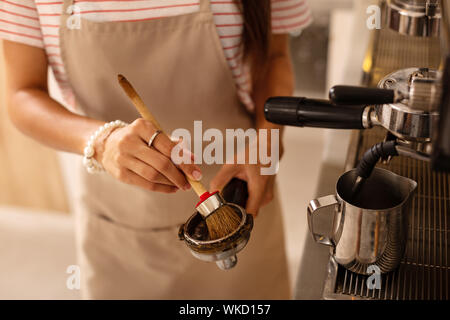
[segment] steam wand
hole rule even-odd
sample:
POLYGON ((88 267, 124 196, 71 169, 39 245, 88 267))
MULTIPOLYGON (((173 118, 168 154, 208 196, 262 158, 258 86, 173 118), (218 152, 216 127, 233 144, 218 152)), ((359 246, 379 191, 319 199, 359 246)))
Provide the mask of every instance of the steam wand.
POLYGON ((397 141, 388 141, 386 142, 382 142, 375 145, 366 152, 363 156, 356 169, 357 177, 354 185, 352 189, 352 197, 355 198, 365 181, 369 178, 373 171, 376 165, 381 158, 386 158, 399 155, 397 148, 397 141))

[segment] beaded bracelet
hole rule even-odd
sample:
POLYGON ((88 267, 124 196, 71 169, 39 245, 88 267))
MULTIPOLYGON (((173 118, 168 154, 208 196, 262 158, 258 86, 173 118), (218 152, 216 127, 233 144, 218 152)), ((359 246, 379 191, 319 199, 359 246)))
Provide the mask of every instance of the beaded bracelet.
POLYGON ((120 120, 116 120, 105 124, 97 129, 95 133, 91 135, 84 150, 83 164, 87 170, 91 174, 100 173, 105 171, 102 165, 94 158, 95 152, 94 144, 98 137, 105 131, 111 129, 119 128, 127 126, 128 124, 120 120))

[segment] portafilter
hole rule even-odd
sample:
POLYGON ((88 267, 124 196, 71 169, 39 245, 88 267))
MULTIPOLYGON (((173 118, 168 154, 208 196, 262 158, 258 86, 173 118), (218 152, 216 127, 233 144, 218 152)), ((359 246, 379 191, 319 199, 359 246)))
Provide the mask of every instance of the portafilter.
POLYGON ((241 218, 241 222, 239 226, 235 231, 223 238, 212 240, 209 239, 207 226, 203 218, 197 211, 179 228, 179 239, 185 242, 191 253, 196 258, 206 262, 215 262, 220 269, 227 270, 233 268, 237 263, 237 255, 248 243, 253 226, 253 219, 252 215, 246 213, 245 208, 248 197, 247 183, 239 179, 233 179, 223 190, 221 195, 225 200, 227 205, 231 207, 241 218))

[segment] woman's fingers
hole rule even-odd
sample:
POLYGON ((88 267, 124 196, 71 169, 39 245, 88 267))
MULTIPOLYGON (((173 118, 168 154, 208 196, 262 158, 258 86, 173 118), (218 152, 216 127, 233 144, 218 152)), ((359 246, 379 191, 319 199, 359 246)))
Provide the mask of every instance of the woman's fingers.
MULTIPOLYGON (((164 155, 170 159, 172 159, 172 150, 178 145, 171 140, 164 134, 159 134, 156 138, 153 144, 153 147, 164 155)), ((202 176, 201 171, 199 167, 192 163, 176 163, 177 166, 190 178, 194 180, 201 180, 202 176)), ((189 159, 192 159, 189 154, 189 159)))
POLYGON ((190 185, 181 171, 173 164, 171 160, 159 152, 143 145, 136 149, 134 156, 155 169, 163 175, 176 186, 181 189, 185 190, 189 189, 190 185))
POLYGON ((184 175, 169 159, 154 149, 148 147, 142 140, 142 131, 150 134, 155 131, 151 123, 141 120, 137 120, 130 125, 126 127, 113 130, 109 136, 103 141, 103 151, 99 159, 106 170, 121 181, 129 184, 133 184, 152 191, 168 193, 172 193, 179 189, 185 189, 188 184, 184 175))
POLYGON ((210 190, 222 190, 231 180, 238 172, 238 167, 233 165, 223 165, 219 171, 213 179, 210 184, 210 190))
MULTIPOLYGON (((153 140, 152 147, 159 151, 162 154, 169 159, 172 159, 172 151, 177 144, 171 140, 165 134, 161 133, 153 140)), ((143 121, 136 120, 136 127, 139 132, 139 134, 144 141, 148 143, 148 142, 156 131, 156 129, 149 121, 141 120, 143 121)), ((194 180, 201 180, 202 176, 200 168, 194 164, 184 163, 176 163, 176 167, 177 166, 183 171, 185 175, 194 180)), ((192 158, 189 156, 190 160, 192 158)))
POLYGON ((119 179, 123 182, 128 184, 135 185, 153 192, 169 193, 174 193, 178 191, 178 187, 170 186, 164 184, 160 184, 151 182, 143 178, 129 169, 125 169, 121 171, 119 179))
POLYGON ((177 187, 176 185, 155 169, 142 161, 136 158, 129 156, 124 160, 123 165, 132 171, 150 182, 160 184, 169 185, 167 186, 177 187))
POLYGON ((248 187, 249 197, 247 203, 246 211, 251 214, 257 216, 265 195, 266 188, 266 184, 264 183, 258 183, 255 181, 249 181, 248 183, 248 187))
POLYGON ((264 196, 262 200, 261 207, 263 207, 273 201, 274 197, 274 192, 275 178, 274 176, 270 178, 269 177, 269 181, 267 184, 265 191, 264 196))
MULTIPOLYGON (((191 187, 186 178, 186 176, 194 180, 201 180, 201 171, 195 164, 184 164, 176 165, 171 158, 172 150, 177 145, 164 134, 158 134, 149 148, 148 142, 156 132, 155 126, 150 122, 143 119, 137 119, 127 127, 113 131, 109 137, 105 140, 104 151, 102 154, 101 161, 105 168, 116 177, 125 175, 129 180, 128 170, 152 185, 147 185, 146 189, 157 191, 161 189, 161 185, 166 187, 161 192, 173 191, 169 188, 188 190, 191 187)), ((134 176, 132 181, 137 181, 134 176)), ((139 180, 141 186, 143 182, 139 180)))
POLYGON ((260 175, 259 171, 259 167, 242 165, 224 165, 219 171, 211 182, 210 186, 210 190, 222 190, 230 181, 234 177, 247 181, 248 191, 249 195, 246 208, 247 212, 256 216, 258 213, 260 208, 272 201, 273 197, 274 177, 264 176, 260 175))

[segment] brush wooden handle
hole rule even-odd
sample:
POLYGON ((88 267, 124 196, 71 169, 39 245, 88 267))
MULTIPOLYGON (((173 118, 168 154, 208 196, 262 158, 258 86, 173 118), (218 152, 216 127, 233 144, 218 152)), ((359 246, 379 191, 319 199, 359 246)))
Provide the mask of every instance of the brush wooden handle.
POLYGON ((200 181, 196 181, 191 179, 188 177, 186 177, 191 186, 196 193, 199 197, 208 192, 208 191, 205 187, 200 181))
POLYGON ((119 74, 118 79, 119 83, 125 92, 133 103, 140 115, 145 119, 151 122, 155 126, 157 130, 163 131, 161 126, 146 106, 141 98, 131 84, 123 75, 119 74))
MULTIPOLYGON (((156 129, 161 131, 165 134, 161 126, 153 115, 150 111, 146 106, 141 98, 131 84, 123 75, 119 74, 118 79, 119 83, 134 105, 142 117, 142 118, 151 122, 156 128, 156 129)), ((208 191, 200 181, 193 180, 186 176, 187 179, 191 186, 198 196, 202 195, 208 191)))

